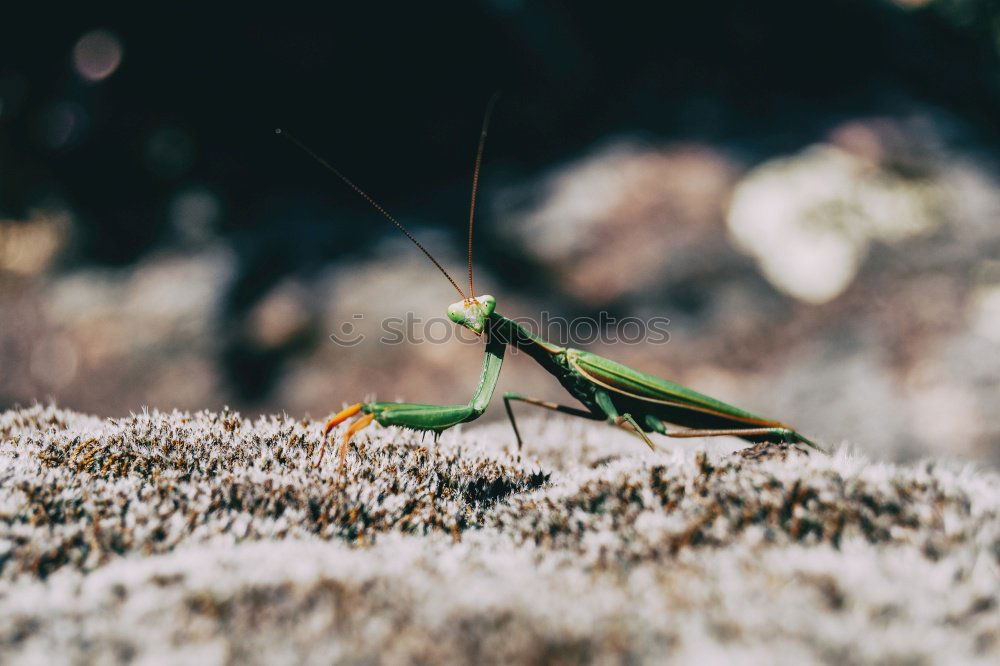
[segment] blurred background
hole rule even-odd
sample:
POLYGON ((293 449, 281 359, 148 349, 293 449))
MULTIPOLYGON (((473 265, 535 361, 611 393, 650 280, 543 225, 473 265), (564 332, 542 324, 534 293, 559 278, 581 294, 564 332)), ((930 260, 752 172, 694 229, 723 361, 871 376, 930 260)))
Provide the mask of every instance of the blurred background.
MULTIPOLYGON (((1000 126, 1000 11, 995 0, 861 0, 671 3, 603 3, 466 0, 436 3, 331 3, 322 11, 136 9, 106 14, 84 5, 7 10, 0 44, 0 408, 40 400, 109 417, 152 406, 188 409, 234 407, 251 414, 275 411, 320 418, 348 401, 371 398, 464 403, 475 386, 482 349, 459 342, 386 346, 376 342, 382 316, 440 317, 457 295, 425 259, 357 196, 272 132, 285 126, 356 180, 415 233, 461 282, 472 163, 484 106, 495 89, 505 91, 493 119, 481 183, 476 252, 477 291, 495 294, 508 315, 669 317, 669 344, 590 346, 599 353, 788 422, 832 446, 846 440, 888 459, 944 454, 1000 464, 1000 126), (368 341, 346 349, 328 339, 349 321, 368 341)), ((554 380, 521 355, 507 362, 500 389, 566 401, 554 380)), ((498 398, 489 416, 503 418, 498 398)))

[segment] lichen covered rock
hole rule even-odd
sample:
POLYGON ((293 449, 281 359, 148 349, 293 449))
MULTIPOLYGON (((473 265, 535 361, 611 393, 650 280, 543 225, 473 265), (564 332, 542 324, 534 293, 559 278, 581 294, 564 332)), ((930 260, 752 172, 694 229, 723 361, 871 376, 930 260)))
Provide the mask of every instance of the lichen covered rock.
POLYGON ((843 450, 826 457, 785 446, 733 450, 737 441, 669 444, 652 454, 621 432, 576 420, 525 421, 526 449, 518 454, 508 431, 497 424, 446 433, 439 443, 396 429, 370 429, 352 447, 343 478, 333 455, 317 466, 321 423, 275 416, 249 421, 232 412, 146 413, 105 421, 47 406, 0 413, 0 662, 48 660, 122 662, 138 660, 262 663, 351 661, 496 663, 699 661, 906 663, 994 661, 1000 651, 1000 614, 996 573, 1000 562, 1000 477, 953 463, 877 464, 843 450))

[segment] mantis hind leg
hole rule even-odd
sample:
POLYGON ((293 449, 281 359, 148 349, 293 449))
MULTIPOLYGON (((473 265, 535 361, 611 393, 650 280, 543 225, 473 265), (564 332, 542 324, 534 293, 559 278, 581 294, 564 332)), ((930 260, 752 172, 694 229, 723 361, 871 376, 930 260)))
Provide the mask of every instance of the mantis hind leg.
POLYGON ((506 413, 514 431, 518 446, 518 450, 521 450, 523 445, 521 435, 516 423, 511 405, 511 401, 518 401, 533 405, 554 411, 593 420, 599 420, 604 417, 582 409, 558 404, 553 402, 538 399, 519 395, 519 394, 508 392, 503 396, 506 413))
POLYGON ((790 428, 784 427, 761 427, 749 428, 668 430, 663 421, 651 415, 647 415, 645 420, 650 429, 665 436, 673 438, 690 438, 724 436, 733 436, 737 437, 750 436, 773 436, 781 441, 792 443, 802 443, 825 453, 822 448, 790 428))

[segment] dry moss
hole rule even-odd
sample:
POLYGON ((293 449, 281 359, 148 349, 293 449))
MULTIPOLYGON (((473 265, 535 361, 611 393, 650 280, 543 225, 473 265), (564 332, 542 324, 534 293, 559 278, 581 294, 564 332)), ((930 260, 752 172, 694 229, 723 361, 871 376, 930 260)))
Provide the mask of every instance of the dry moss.
POLYGON ((694 466, 655 465, 629 468, 613 474, 593 475, 566 492, 555 491, 538 496, 514 497, 494 513, 493 520, 498 529, 533 543, 585 553, 597 531, 614 535, 602 544, 601 563, 618 563, 669 558, 684 548, 725 548, 750 533, 753 539, 775 545, 795 543, 840 545, 844 539, 861 539, 871 544, 902 543, 914 546, 929 558, 936 559, 981 537, 991 537, 996 560, 1000 565, 1000 512, 995 504, 974 509, 968 489, 936 478, 933 465, 912 469, 907 475, 888 478, 865 475, 846 476, 833 469, 805 464, 808 454, 800 449, 797 453, 782 452, 777 459, 790 462, 780 467, 759 464, 762 456, 731 455, 713 465, 703 452, 695 456, 694 466), (795 473, 788 473, 798 461, 803 466, 795 473))
POLYGON ((106 421, 45 406, 0 414, 0 662, 52 660, 121 663, 145 660, 227 663, 431 662, 500 663, 705 661, 899 663, 994 661, 1000 651, 1000 615, 996 576, 1000 560, 1000 478, 956 464, 885 465, 840 452, 832 457, 808 455, 793 447, 699 448, 686 444, 652 454, 620 432, 576 421, 524 421, 529 448, 519 457, 506 428, 490 425, 447 434, 439 444, 396 429, 371 429, 353 446, 344 480, 332 455, 317 469, 320 423, 275 416, 249 421, 232 412, 152 413, 106 421))
POLYGON ((363 439, 354 445, 346 479, 329 459, 320 467, 315 466, 320 441, 318 424, 271 416, 252 423, 231 412, 140 414, 99 424, 53 408, 35 408, 5 413, 0 425, 4 450, 14 465, 2 486, 3 504, 12 510, 0 511, 0 537, 10 544, 0 559, 0 578, 28 574, 44 578, 65 565, 88 571, 119 555, 165 553, 183 543, 225 537, 233 541, 317 537, 367 544, 385 532, 424 534, 437 531, 459 538, 465 530, 482 526, 487 509, 510 494, 539 487, 548 479, 546 473, 509 461, 465 457, 424 444, 413 434, 399 436, 399 443, 374 445, 363 439), (78 424, 90 427, 81 433, 78 424))

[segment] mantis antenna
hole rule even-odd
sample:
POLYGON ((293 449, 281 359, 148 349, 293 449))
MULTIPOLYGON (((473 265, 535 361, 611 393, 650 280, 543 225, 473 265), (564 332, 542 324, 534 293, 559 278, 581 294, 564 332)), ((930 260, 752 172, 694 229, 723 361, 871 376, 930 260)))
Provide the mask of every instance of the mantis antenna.
POLYGON ((413 243, 438 269, 447 279, 464 300, 468 300, 457 284, 441 265, 429 252, 409 231, 370 196, 352 181, 346 177, 342 173, 288 132, 278 127, 274 133, 283 136, 334 174, 370 204, 387 219, 413 243))
POLYGON ((474 166, 468 232, 468 249, 467 253, 469 286, 470 290, 470 298, 475 299, 475 292, 473 284, 473 230, 477 191, 480 171, 488 127, 494 107, 501 93, 497 91, 493 95, 488 103, 485 113, 474 166))

